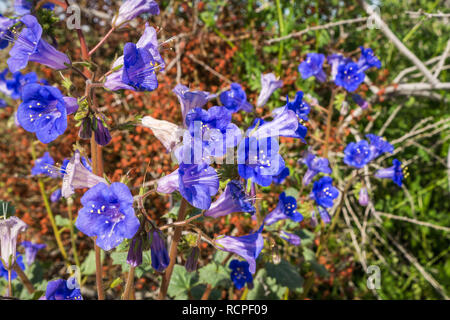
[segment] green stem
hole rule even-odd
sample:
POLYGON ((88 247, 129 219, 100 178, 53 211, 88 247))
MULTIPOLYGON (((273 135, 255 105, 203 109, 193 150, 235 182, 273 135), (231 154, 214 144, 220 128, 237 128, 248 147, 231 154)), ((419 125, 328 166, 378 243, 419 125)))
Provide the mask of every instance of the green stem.
MULTIPOLYGON (((175 227, 174 233, 171 244, 169 256, 170 258, 170 262, 163 276, 158 297, 158 300, 164 300, 167 294, 168 287, 171 279, 172 273, 176 260, 178 243, 181 237, 181 234, 183 227, 175 227)), ((183 198, 181 202, 178 214, 177 223, 185 220, 188 202, 183 198)))
POLYGON ((67 208, 69 217, 70 225, 70 230, 71 242, 74 259, 76 265, 80 270, 80 263, 77 251, 76 244, 76 235, 74 231, 74 223, 72 211, 72 205, 73 201, 70 197, 67 202, 68 207, 67 208))
MULTIPOLYGON (((284 23, 281 5, 280 0, 276 0, 277 11, 278 15, 279 31, 279 35, 280 37, 284 35, 285 31, 284 27, 284 23)), ((280 41, 279 47, 280 45, 278 59, 277 72, 278 76, 281 76, 281 72, 282 62, 284 47, 284 42, 280 41)))
POLYGON ((44 184, 41 178, 38 178, 38 182, 40 189, 45 208, 46 208, 47 214, 51 223, 52 227, 58 247, 63 257, 66 261, 67 262, 68 257, 63 245, 62 242, 58 228, 57 228, 53 213, 52 212, 45 190, 44 184))

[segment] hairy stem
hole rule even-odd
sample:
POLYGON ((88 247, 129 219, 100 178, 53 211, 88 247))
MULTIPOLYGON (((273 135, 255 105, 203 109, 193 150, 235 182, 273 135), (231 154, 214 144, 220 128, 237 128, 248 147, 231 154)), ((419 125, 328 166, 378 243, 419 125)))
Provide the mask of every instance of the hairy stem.
MULTIPOLYGON (((170 258, 170 262, 163 276, 159 293, 158 298, 160 300, 164 300, 167 294, 168 287, 169 285, 173 270, 176 261, 177 253, 177 249, 178 243, 181 237, 182 227, 175 227, 173 239, 171 244, 169 256, 170 258)), ((184 220, 186 215, 187 201, 183 198, 181 201, 180 208, 178 214, 177 222, 180 222, 184 220)))
POLYGON ((128 273, 126 286, 122 297, 122 300, 131 300, 131 290, 134 286, 134 282, 135 268, 134 266, 130 266, 130 269, 128 273))
MULTIPOLYGON (((102 176, 103 174, 102 153, 101 147, 99 147, 95 140, 95 136, 92 134, 91 141, 91 154, 93 173, 97 175, 102 176)), ((102 268, 101 253, 101 249, 94 243, 95 252, 96 270, 96 281, 98 297, 99 300, 104 300, 104 292, 102 282, 102 268)))
POLYGON ((14 270, 18 275, 21 281, 27 290, 30 294, 33 294, 35 290, 34 289, 33 285, 21 268, 19 267, 17 263, 15 263, 13 267, 14 270))
POLYGON ((109 31, 99 42, 91 51, 89 51, 88 55, 91 56, 97 49, 101 47, 104 43, 115 30, 115 27, 112 27, 109 31))
POLYGON ((71 198, 67 200, 67 207, 70 225, 69 225, 71 240, 72 249, 75 263, 78 268, 80 268, 80 263, 77 251, 76 244, 76 235, 74 231, 74 224, 72 210, 72 204, 73 202, 71 198))

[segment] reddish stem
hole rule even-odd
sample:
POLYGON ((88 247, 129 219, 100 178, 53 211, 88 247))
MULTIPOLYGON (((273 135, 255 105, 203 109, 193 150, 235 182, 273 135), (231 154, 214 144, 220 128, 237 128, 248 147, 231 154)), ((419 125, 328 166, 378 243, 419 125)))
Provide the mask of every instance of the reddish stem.
POLYGON ((90 56, 99 48, 100 48, 109 37, 115 30, 115 27, 112 27, 109 31, 100 41, 88 54, 90 56))

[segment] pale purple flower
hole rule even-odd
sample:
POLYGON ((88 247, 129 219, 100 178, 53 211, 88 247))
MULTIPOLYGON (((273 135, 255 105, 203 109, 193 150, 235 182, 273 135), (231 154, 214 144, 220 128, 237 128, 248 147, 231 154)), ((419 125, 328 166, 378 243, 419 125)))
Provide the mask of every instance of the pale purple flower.
POLYGON ((74 155, 66 167, 63 174, 62 196, 66 198, 70 197, 74 192, 75 189, 86 188, 90 188, 101 182, 108 184, 105 179, 94 174, 90 171, 83 165, 79 151, 76 151, 74 155))
POLYGON ((27 224, 17 217, 12 215, 10 218, 4 219, 0 219, 0 237, 1 257, 4 263, 6 268, 13 266, 16 258, 17 240, 19 233, 24 231, 28 228, 27 224))
POLYGON ((282 80, 278 80, 274 74, 273 73, 270 73, 266 74, 261 74, 261 89, 259 97, 258 97, 256 106, 261 107, 265 105, 270 97, 273 93, 276 90, 282 87, 283 86, 283 82, 282 80))
POLYGON ((182 133, 181 128, 174 124, 168 121, 162 120, 158 120, 150 116, 143 117, 141 122, 143 126, 148 128, 152 130, 155 136, 163 145, 170 153, 173 149, 181 139, 182 133))
POLYGON ((183 124, 186 124, 186 116, 190 110, 203 107, 208 101, 216 97, 216 95, 210 93, 205 91, 201 91, 191 90, 187 87, 181 84, 177 84, 173 90, 173 91, 177 96, 181 106, 182 117, 183 119, 183 124))
POLYGON ((228 252, 234 253, 240 256, 246 260, 249 264, 249 270, 253 275, 256 270, 256 260, 263 248, 264 242, 262 232, 264 225, 264 223, 257 231, 248 235, 243 236, 239 237, 229 236, 221 236, 216 239, 215 243, 218 249, 228 252))
POLYGON ((358 200, 360 205, 363 206, 367 206, 369 201, 369 197, 368 192, 366 187, 362 187, 360 190, 358 200))
POLYGON ((118 15, 113 22, 113 26, 117 28, 118 27, 122 27, 126 25, 128 21, 132 20, 142 14, 148 13, 154 15, 159 15, 160 11, 159 7, 156 1, 148 0, 125 0, 119 9, 118 15))

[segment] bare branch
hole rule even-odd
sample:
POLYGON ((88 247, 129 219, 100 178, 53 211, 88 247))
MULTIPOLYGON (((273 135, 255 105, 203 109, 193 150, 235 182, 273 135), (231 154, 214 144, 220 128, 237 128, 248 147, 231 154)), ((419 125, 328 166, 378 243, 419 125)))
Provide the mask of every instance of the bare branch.
POLYGON ((289 39, 294 37, 298 37, 311 31, 326 29, 344 25, 349 24, 364 22, 369 18, 365 17, 361 17, 363 18, 358 18, 333 22, 322 25, 307 27, 306 29, 284 36, 277 38, 271 39, 266 41, 267 44, 270 44, 278 42, 289 39))
POLYGON ((373 9, 372 7, 368 5, 365 1, 361 1, 365 10, 375 21, 377 25, 385 35, 397 48, 401 53, 417 66, 418 69, 422 72, 429 82, 433 85, 437 85, 439 82, 436 78, 428 69, 419 58, 404 45, 390 29, 388 26, 381 18, 373 9))

